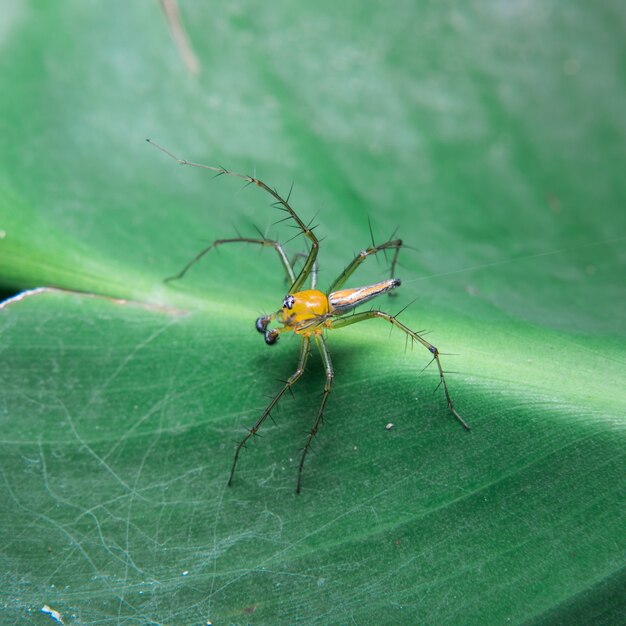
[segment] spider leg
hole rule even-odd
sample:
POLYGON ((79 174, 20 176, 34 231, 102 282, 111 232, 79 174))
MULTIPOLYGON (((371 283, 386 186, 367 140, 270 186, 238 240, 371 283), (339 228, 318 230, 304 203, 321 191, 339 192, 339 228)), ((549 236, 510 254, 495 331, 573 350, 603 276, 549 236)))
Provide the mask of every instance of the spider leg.
POLYGON ((279 242, 265 238, 253 238, 237 237, 239 238, 220 239, 216 240, 207 247, 202 250, 192 259, 183 268, 179 273, 165 279, 165 282, 181 279, 186 274, 189 269, 199 261, 211 250, 221 245, 232 243, 244 243, 257 244, 266 247, 271 247, 275 249, 278 254, 286 274, 287 279, 291 284, 295 279, 295 275, 293 269, 293 265, 288 258, 283 247, 279 242))
POLYGON ((371 310, 365 312, 357 313, 346 317, 333 319, 329 327, 334 328, 339 328, 370 319, 375 318, 380 318, 387 321, 404 332, 412 341, 416 341, 428 349, 437 365, 440 379, 440 383, 443 389, 448 407, 451 412, 462 425, 465 429, 470 430, 469 426, 456 409, 451 398, 446 381, 443 368, 441 364, 439 352, 437 348, 426 340, 420 335, 410 329, 390 314, 377 310, 371 310))
POLYGON ((311 248, 304 264, 300 272, 291 283, 289 293, 294 293, 300 291, 312 270, 316 260, 319 247, 319 242, 312 229, 302 221, 289 204, 289 196, 285 199, 279 195, 277 191, 266 184, 258 178, 234 172, 221 167, 216 167, 195 163, 179 158, 169 151, 148 138, 146 141, 182 165, 186 165, 208 170, 214 172, 218 175, 226 175, 242 179, 247 183, 256 185, 265 191, 275 199, 277 207, 287 212, 289 216, 295 221, 297 226, 303 235, 308 238, 311 244, 311 248))
POLYGON ((395 250, 391 265, 390 277, 393 278, 400 250, 403 245, 402 239, 391 240, 379 245, 373 245, 368 248, 361 251, 333 282, 327 291, 329 293, 336 291, 345 283, 367 257, 389 249, 395 250))
POLYGON ((266 408, 261 416, 240 442, 236 449, 228 481, 228 486, 231 486, 236 467, 241 450, 246 444, 248 440, 256 434, 266 419, 270 414, 286 391, 292 387, 303 374, 310 351, 310 338, 303 334, 300 354, 296 371, 288 378, 284 385, 274 397, 266 408))
MULTIPOLYGON (((316 259, 313 265, 310 273, 311 281, 310 280, 311 285, 310 288, 315 290, 317 285, 318 267, 318 263, 316 259)), ((302 258, 306 259, 308 255, 305 253, 299 252, 295 253, 291 259, 291 264, 295 269, 295 265, 298 259, 302 258)))
POLYGON ((323 360, 326 376, 326 382, 324 388, 322 399, 313 427, 309 433, 302 453, 298 471, 297 479, 296 494, 301 492, 302 474, 306 456, 313 440, 317 433, 322 420, 324 408, 331 390, 334 374, 333 368, 330 356, 324 337, 320 334, 316 334, 315 339, 321 354, 323 360))
POLYGON ((308 255, 306 253, 302 252, 297 252, 292 255, 291 262, 292 267, 295 267, 296 263, 297 263, 298 259, 306 259, 308 255))

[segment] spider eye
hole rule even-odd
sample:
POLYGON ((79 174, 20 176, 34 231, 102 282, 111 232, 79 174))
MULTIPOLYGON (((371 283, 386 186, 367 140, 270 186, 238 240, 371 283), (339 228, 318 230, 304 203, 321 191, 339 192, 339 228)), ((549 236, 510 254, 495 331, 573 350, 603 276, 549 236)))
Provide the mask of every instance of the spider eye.
POLYGON ((283 308, 292 309, 295 302, 295 299, 293 295, 287 295, 284 300, 283 303, 283 308))

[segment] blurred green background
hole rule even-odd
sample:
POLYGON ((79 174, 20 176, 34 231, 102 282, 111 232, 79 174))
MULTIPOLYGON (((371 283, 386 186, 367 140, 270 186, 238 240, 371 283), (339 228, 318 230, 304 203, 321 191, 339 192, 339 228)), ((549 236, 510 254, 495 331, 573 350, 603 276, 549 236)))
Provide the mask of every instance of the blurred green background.
MULTIPOLYGON (((73 623, 335 623, 619 623, 624 611, 624 490, 626 167, 626 10, 621 2, 438 2, 198 3, 170 3, 0 1, 0 289, 6 296, 36 287, 55 287, 6 301, 0 309, 0 471, 0 581, 4 623, 52 623, 47 607, 73 623), (279 307, 287 287, 274 252, 230 245, 208 255, 181 283, 162 283, 216 237, 255 236, 255 227, 286 243, 294 234, 261 191, 174 162, 144 143, 148 136, 186 159, 255 174, 286 195, 293 182, 292 204, 304 219, 319 223, 321 287, 326 286, 370 239, 368 220, 378 243, 397 231, 408 245, 400 257, 398 298, 380 300, 380 307, 401 317, 441 349, 454 402, 473 428, 466 434, 447 411, 426 351, 406 350, 402 336, 375 320, 328 335, 337 377, 314 453, 306 462, 302 495, 293 494, 299 453, 321 398, 322 360, 314 354, 306 374, 241 460, 232 490, 225 486, 235 444, 296 365, 298 342, 285 337, 271 349, 253 329, 255 317, 279 307)), ((361 267, 351 284, 367 284, 388 275, 384 257, 361 267)), ((304 251, 299 237, 287 244, 291 253, 304 251)))

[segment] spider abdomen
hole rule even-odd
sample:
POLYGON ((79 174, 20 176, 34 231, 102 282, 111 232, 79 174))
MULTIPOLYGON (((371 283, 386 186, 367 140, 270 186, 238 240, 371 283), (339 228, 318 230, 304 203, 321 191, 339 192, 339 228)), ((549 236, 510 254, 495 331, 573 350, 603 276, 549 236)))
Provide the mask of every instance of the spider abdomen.
POLYGON ((340 315, 351 310, 355 307, 366 302, 401 285, 400 279, 392 278, 381 282, 366 286, 341 290, 331 293, 328 297, 331 312, 336 315, 340 315))

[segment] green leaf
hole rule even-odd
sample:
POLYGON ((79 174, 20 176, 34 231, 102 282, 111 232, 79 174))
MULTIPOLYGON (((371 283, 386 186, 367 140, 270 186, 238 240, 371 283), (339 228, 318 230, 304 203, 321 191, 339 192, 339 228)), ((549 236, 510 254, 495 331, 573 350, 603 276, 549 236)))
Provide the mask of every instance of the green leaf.
MULTIPOLYGON (((50 624, 56 610, 66 623, 618 623, 624 611, 624 434, 626 215, 623 210, 626 119, 622 4, 572 2, 558 9, 542 2, 455 7, 412 3, 181 3, 180 12, 199 71, 172 40, 162 3, 2 3, 0 87, 0 290, 33 290, 0 306, 0 421, 2 621, 50 624), (400 256, 398 296, 378 303, 403 321, 439 346, 454 402, 473 428, 466 433, 448 412, 426 349, 406 349, 402 335, 376 320, 327 334, 336 377, 313 453, 306 460, 302 495, 293 493, 301 450, 318 408, 325 375, 318 355, 240 460, 232 489, 225 487, 235 446, 297 364, 298 339, 286 336, 270 349, 253 329, 256 316, 279 307, 287 287, 275 252, 234 245, 212 251, 178 283, 162 283, 214 238, 269 232, 296 254, 305 247, 262 191, 176 163, 144 143, 150 136, 182 158, 255 174, 286 195, 293 181, 292 204, 304 220, 318 224, 322 288, 370 241, 368 218, 379 243, 397 229, 408 246, 400 256)), ((361 267, 352 284, 368 284, 388 275, 384 257, 361 267)))

